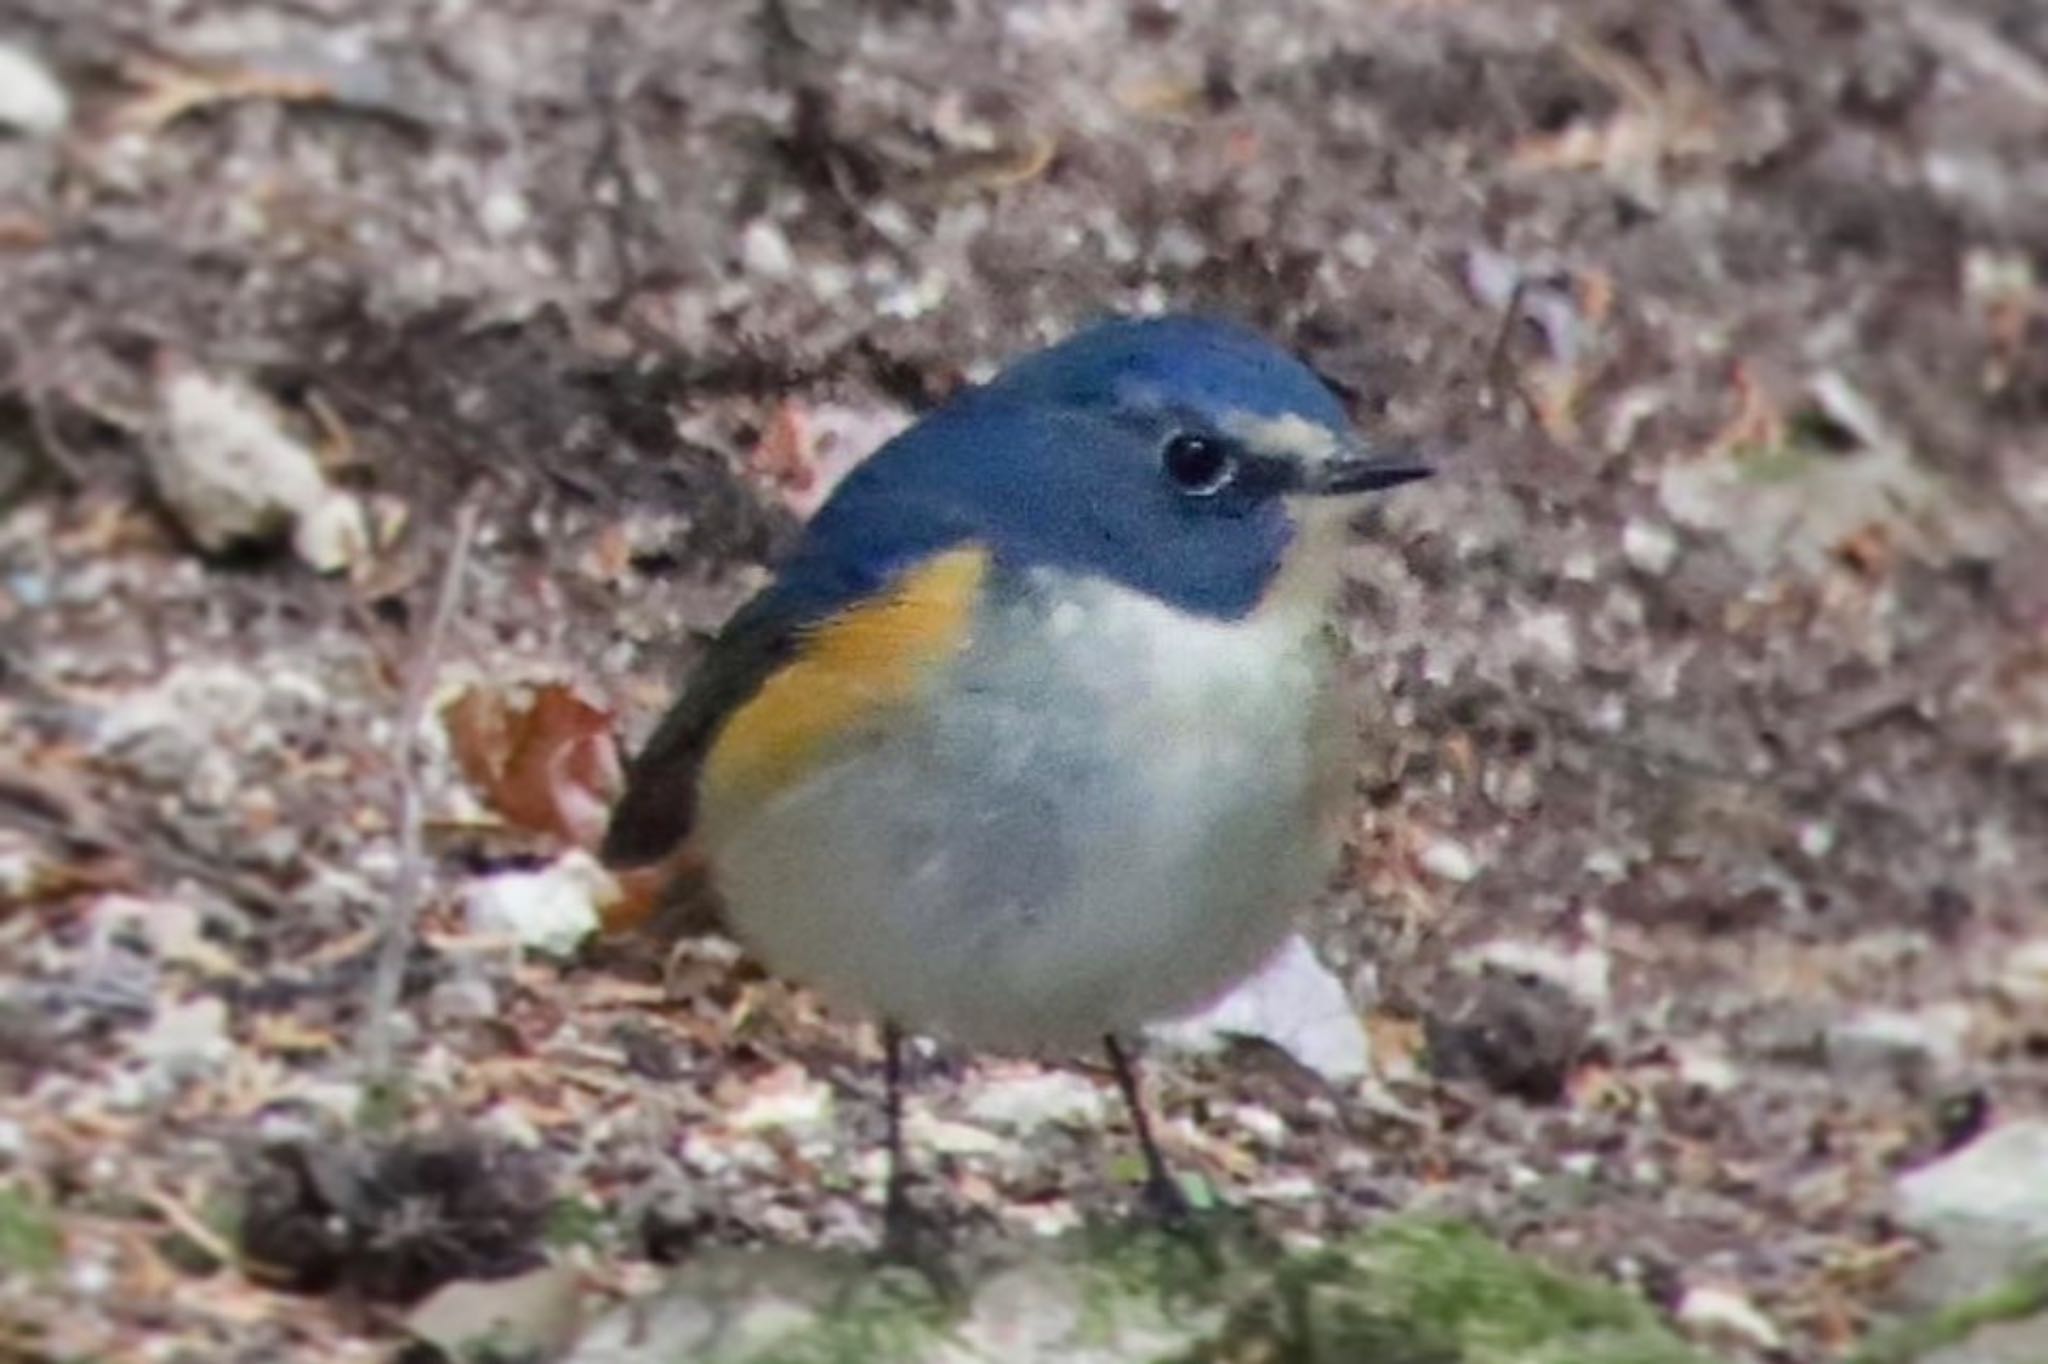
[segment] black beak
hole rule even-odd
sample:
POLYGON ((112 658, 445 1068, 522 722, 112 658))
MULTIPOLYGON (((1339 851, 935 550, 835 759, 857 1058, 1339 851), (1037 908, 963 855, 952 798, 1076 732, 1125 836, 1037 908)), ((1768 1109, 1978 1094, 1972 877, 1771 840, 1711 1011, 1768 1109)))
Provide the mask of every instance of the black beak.
POLYGON ((1382 490, 1431 476, 1434 470, 1410 452, 1390 454, 1345 451, 1318 462, 1301 466, 1299 492, 1312 495, 1347 495, 1382 490))

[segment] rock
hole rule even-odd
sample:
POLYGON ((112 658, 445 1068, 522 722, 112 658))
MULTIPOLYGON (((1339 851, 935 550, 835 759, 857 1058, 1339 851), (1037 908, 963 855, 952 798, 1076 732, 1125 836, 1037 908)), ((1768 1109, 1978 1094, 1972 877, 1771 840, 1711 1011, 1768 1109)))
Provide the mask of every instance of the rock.
POLYGON ((1782 1336, 1773 1323, 1736 1289, 1716 1285, 1701 1285, 1686 1289, 1674 1313, 1676 1322, 1690 1334, 1712 1344, 1741 1345, 1767 1351, 1777 1351, 1783 1347, 1782 1336))
POLYGON ((578 1328, 582 1294, 578 1273, 567 1265, 548 1265, 511 1278, 488 1280, 460 1280, 443 1285, 405 1317, 405 1329, 450 1360, 494 1358, 552 1357, 572 1340, 578 1328))
POLYGON ((234 1047, 228 1035, 228 1010, 225 1001, 215 997, 201 997, 159 1010, 149 1027, 134 1040, 135 1053, 174 1081, 214 1070, 227 1060, 234 1047))
POLYGON ((1434 992, 1423 1024, 1429 1069, 1441 1079, 1479 1081, 1495 1091, 1535 1103, 1554 1103, 1564 1098, 1571 1075, 1586 1050, 1593 1021, 1592 1013, 1561 987, 1536 974, 1485 970, 1477 976, 1451 974, 1434 992))
POLYGON ((1828 1065, 1843 1074, 1882 1074, 1908 1081, 1953 1073, 1961 1067, 1972 1014, 1966 1005, 1951 1004, 1911 1011, 1884 1009, 1864 1010, 1827 1028, 1824 1044, 1828 1065))
POLYGON ((2001 990, 2010 998, 2018 1002, 2037 1005, 2048 1004, 2048 937, 2024 942, 2006 954, 1999 981, 2001 990))
POLYGON ((2048 1118, 2009 1122, 1991 1129, 1957 1152, 1905 1174, 1895 1186, 1897 1214, 1903 1226, 1936 1242, 1936 1252, 1917 1266, 1908 1290, 1920 1301, 1937 1303, 1980 1291, 2048 1250, 2048 1118))
POLYGON ((1204 1012, 1190 1018, 1154 1027, 1150 1034, 1171 1045, 1198 1052, 1216 1049, 1233 1037, 1251 1037, 1271 1043, 1334 1083, 1345 1083, 1368 1075, 1371 1063, 1370 1040, 1343 984, 1323 965, 1301 937, 1291 936, 1262 970, 1204 1012))
POLYGON ((770 220, 757 218, 746 225, 739 237, 741 265, 749 273, 766 279, 785 280, 796 274, 797 262, 788 237, 777 224, 770 220))
POLYGON ((0 43, 0 124, 30 136, 48 138, 62 133, 70 122, 72 108, 69 94, 39 57, 12 43, 0 43))
POLYGON ((833 1092, 831 1086, 795 1066, 782 1066, 755 1083, 745 1099, 726 1119, 735 1131, 752 1132, 770 1129, 801 1132, 821 1132, 829 1129, 833 1120, 833 1092))
POLYGON ((94 735, 94 748, 101 754, 114 757, 150 783, 181 789, 216 786, 212 769, 222 765, 222 751, 244 742, 263 716, 264 686, 260 676, 240 664, 193 662, 176 667, 153 686, 124 699, 100 715, 94 735))
POLYGON ((1463 964, 1476 970, 1541 981, 1555 987, 1595 1014, 1605 1012, 1611 993, 1611 957, 1604 948, 1588 943, 1567 951, 1545 943, 1524 939, 1502 938, 1482 943, 1463 956, 1463 964))
POLYGON ((500 1008, 497 993, 489 981, 472 974, 464 974, 436 983, 428 998, 428 1011, 437 1024, 476 1022, 496 1017, 500 1008))
POLYGON ((1100 1088, 1075 1072, 1060 1070, 1033 1071, 1020 1074, 989 1077, 975 1088, 965 1100, 965 1116, 980 1125, 1016 1133, 1028 1133, 1049 1125, 1095 1128, 1103 1121, 1107 1106, 1100 1088))
POLYGON ((967 1247, 951 1257, 959 1291, 942 1295, 917 1274, 873 1267, 850 1255, 795 1249, 703 1252, 682 1267, 663 1288, 596 1321, 566 1353, 567 1364, 737 1364, 787 1359, 886 1360, 898 1364, 1123 1364, 1166 1359, 1289 1359, 1316 1364, 1371 1360, 1472 1364, 1541 1359, 1588 1364, 1705 1364, 1662 1326, 1647 1303, 1620 1289, 1564 1277, 1505 1250, 1469 1229, 1419 1220, 1396 1220, 1317 1250, 1293 1255, 1254 1234, 1218 1225, 1202 1244, 1153 1232, 1096 1230, 1038 1243, 1011 1241, 967 1247))
POLYGON ((1456 884, 1463 884, 1472 880, 1479 874, 1480 866, 1472 853, 1463 843, 1447 838, 1436 838, 1424 845, 1418 856, 1418 863, 1423 871, 1434 878, 1456 884))
POLYGON ((357 499, 330 487, 313 450, 288 430, 272 404, 244 385, 210 375, 185 362, 167 359, 159 366, 158 391, 161 419, 155 438, 145 443, 153 477, 164 501, 200 548, 212 554, 288 536, 300 558, 321 573, 346 569, 368 550, 368 527, 357 499))
POLYGON ((344 571, 367 554, 371 541, 361 505, 352 497, 344 493, 330 492, 302 511, 297 520, 292 536, 293 549, 299 559, 319 573, 336 573, 344 571))
POLYGON ((467 926, 477 934, 510 936, 525 947, 554 956, 568 956, 599 927, 601 908, 616 891, 610 876, 588 855, 576 850, 541 870, 502 872, 471 883, 462 894, 467 926))
POLYGON ((1007 1144, 1001 1137, 978 1125, 947 1120, 921 1110, 912 1110, 905 1119, 905 1139, 912 1149, 953 1157, 995 1155, 1007 1149, 1007 1144))
POLYGON ((1622 536, 1623 559, 1635 570, 1647 576, 1660 577, 1667 573, 1675 562, 1679 547, 1677 537, 1667 528, 1658 522, 1632 518, 1624 524, 1622 536))

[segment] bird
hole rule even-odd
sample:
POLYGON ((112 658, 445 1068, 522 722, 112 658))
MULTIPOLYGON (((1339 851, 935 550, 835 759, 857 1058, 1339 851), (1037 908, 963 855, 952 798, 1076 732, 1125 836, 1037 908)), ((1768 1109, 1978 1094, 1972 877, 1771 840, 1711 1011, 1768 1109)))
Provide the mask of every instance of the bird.
POLYGON ((1145 1161, 1140 1205, 1175 1221, 1190 1209, 1160 1152, 1142 1102, 1130 1041, 1145 1024, 1199 1010, 1256 970, 1286 939, 1296 911, 1326 884, 1339 851, 1354 771, 1353 725, 1338 680, 1343 648, 1333 620, 1345 534, 1361 499, 1431 473, 1412 451, 1367 437, 1317 371, 1260 333, 1226 318, 1173 314, 1102 319, 952 395, 855 467, 818 509, 774 578, 712 638, 674 704, 630 762, 600 853, 617 870, 690 862, 707 869, 727 929, 769 970, 880 1023, 886 1084, 885 1246, 916 1236, 901 1126, 907 1035, 930 1035, 977 1051, 1054 1057, 1104 1049, 1145 1161))

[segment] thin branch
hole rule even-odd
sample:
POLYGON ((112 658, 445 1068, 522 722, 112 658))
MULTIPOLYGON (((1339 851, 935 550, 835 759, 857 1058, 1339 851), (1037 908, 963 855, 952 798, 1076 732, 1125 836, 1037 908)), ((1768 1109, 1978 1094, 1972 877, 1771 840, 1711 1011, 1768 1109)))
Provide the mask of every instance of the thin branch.
POLYGON ((290 912, 286 899, 256 879, 220 862, 192 853, 179 845, 171 831, 112 814, 81 791, 46 780, 12 763, 0 759, 0 827, 16 826, 37 837, 82 848, 93 854, 129 858, 128 875, 135 875, 135 865, 166 877, 185 877, 215 890, 243 908, 269 918, 282 918, 290 912))
POLYGON ((139 1190, 140 1199, 150 1206, 172 1229, 199 1248, 223 1267, 232 1267, 240 1264, 240 1257, 233 1246, 188 1205, 164 1190, 146 1181, 139 1190))
POLYGON ((56 420, 49 410, 47 395, 41 392, 32 391, 25 394, 28 416, 39 449, 49 467, 72 489, 83 488, 87 482, 82 463, 58 429, 56 420))
POLYGON ((599 207, 614 271, 614 291, 605 304, 606 311, 622 312, 640 286, 642 274, 639 245, 646 235, 647 212, 630 161, 624 109, 632 94, 632 82, 625 72, 629 40, 620 22, 610 17, 596 26, 585 58, 585 92, 593 110, 598 139, 584 173, 584 189, 591 202, 599 207))
POLYGON ((405 965, 415 939, 426 882, 418 739, 437 676, 441 649, 457 606, 480 515, 482 499, 472 495, 458 509, 454 535, 433 608, 412 663, 403 697, 394 759, 397 775, 397 809, 395 822, 399 840, 399 863, 359 1041, 364 1070, 374 1084, 387 1080, 392 1064, 391 1021, 399 1007, 405 965))
POLYGON ((2048 110, 2048 68, 2022 49, 2009 42, 1983 21, 1957 14, 1953 5, 1925 0, 1894 0, 1893 9, 1908 28, 1938 54, 1979 76, 1996 81, 2038 110, 2048 110))

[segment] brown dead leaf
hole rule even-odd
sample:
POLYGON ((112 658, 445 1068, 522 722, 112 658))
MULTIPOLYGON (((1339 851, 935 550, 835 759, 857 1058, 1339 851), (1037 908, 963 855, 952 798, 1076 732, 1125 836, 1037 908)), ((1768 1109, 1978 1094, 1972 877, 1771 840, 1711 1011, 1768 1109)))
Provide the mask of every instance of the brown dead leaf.
POLYGON ((1058 139, 1046 134, 1031 134, 1017 144, 965 154, 944 163, 934 173, 935 180, 945 189, 955 191, 998 191, 1029 183, 1039 178, 1051 167, 1059 149, 1058 139))
POLYGON ((1737 394, 1737 413, 1709 442, 1709 452, 1717 455, 1783 447, 1786 437, 1786 418, 1781 405, 1747 365, 1739 360, 1733 364, 1731 378, 1737 394))
POLYGON ((1199 107, 1204 91, 1204 82, 1198 76, 1168 75, 1130 82, 1113 91, 1113 97, 1119 105, 1131 113, 1151 117, 1173 117, 1190 113, 1199 107))
POLYGON ((1512 150, 1511 163, 1525 170, 1597 171, 1615 178, 1628 178, 1645 168, 1709 155, 1720 143, 1717 116, 1700 88, 1685 79, 1663 80, 1632 57, 1602 44, 1580 41, 1566 44, 1573 60, 1615 95, 1619 107, 1602 121, 1577 120, 1560 131, 1525 138, 1512 150))
POLYGON ((1572 274, 1572 290, 1580 313, 1589 324, 1596 327, 1605 323, 1611 316, 1616 299, 1617 287, 1613 276, 1606 271, 1588 268, 1572 274))
POLYGON ((811 489, 818 477, 811 451, 813 442, 807 409, 795 399, 788 399, 776 406, 748 459, 749 469, 771 482, 782 494, 800 496, 811 489))
POLYGON ((615 583, 626 577, 631 568, 634 548, 632 538, 623 525, 613 523, 600 529, 580 557, 580 566, 585 574, 599 582, 615 583))
POLYGON ((339 1049, 339 1040, 328 1030, 308 1024, 287 1014, 264 1014, 258 1016, 251 1029, 251 1044, 261 1051, 283 1055, 296 1056, 331 1053, 339 1049))
POLYGON ((564 684, 545 684, 522 699, 500 691, 472 688, 442 710, 458 765, 470 783, 497 814, 515 827, 557 837, 574 846, 594 847, 601 838, 608 811, 623 782, 610 712, 587 702, 564 684))
POLYGON ((50 225, 45 219, 23 211, 0 211, 0 250, 32 250, 46 244, 52 235, 50 225))
POLYGON ((1422 1074, 1425 1039, 1423 1027, 1418 1020, 1382 1010, 1374 1010, 1365 1016, 1364 1023, 1376 1072, 1386 1079, 1412 1079, 1422 1074))

